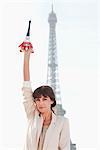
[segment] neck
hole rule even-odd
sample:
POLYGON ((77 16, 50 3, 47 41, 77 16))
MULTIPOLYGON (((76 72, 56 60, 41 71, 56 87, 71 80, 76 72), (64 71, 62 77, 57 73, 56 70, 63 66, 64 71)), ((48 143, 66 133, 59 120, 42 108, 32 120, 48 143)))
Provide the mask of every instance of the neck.
POLYGON ((47 111, 49 112, 46 112, 42 114, 43 118, 44 121, 49 120, 51 120, 52 115, 52 111, 47 111))

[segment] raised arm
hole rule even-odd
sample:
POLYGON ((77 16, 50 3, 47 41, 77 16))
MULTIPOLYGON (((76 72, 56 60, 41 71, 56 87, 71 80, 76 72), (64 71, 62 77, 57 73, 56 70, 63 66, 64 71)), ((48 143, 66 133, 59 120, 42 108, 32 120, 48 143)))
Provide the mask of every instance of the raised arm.
POLYGON ((24 60, 23 71, 23 75, 24 81, 30 81, 30 72, 29 67, 30 55, 30 51, 26 51, 25 53, 24 51, 24 60))
POLYGON ((24 81, 22 91, 23 89, 24 102, 23 102, 26 113, 28 119, 31 119, 34 115, 35 109, 36 107, 34 101, 33 102, 32 91, 30 79, 30 72, 29 67, 30 57, 31 49, 30 51, 24 52, 24 56, 23 71, 23 77, 24 81))

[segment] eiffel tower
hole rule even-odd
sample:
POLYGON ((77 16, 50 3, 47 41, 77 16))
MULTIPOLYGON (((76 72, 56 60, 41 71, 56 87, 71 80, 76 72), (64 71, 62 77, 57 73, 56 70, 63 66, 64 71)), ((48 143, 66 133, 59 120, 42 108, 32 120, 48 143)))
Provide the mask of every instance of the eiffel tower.
MULTIPOLYGON (((55 31, 56 27, 57 19, 56 15, 53 10, 53 6, 52 4, 52 9, 51 13, 50 13, 48 18, 49 28, 49 43, 48 58, 48 62, 47 77, 47 84, 51 86, 53 89, 54 90, 57 102, 56 111, 57 115, 61 115, 63 116, 66 112, 62 107, 61 97, 60 88, 59 79, 58 66, 57 53, 56 38, 56 29, 55 31)), ((70 150, 76 150, 76 144, 72 144, 71 140, 70 142, 70 150)))

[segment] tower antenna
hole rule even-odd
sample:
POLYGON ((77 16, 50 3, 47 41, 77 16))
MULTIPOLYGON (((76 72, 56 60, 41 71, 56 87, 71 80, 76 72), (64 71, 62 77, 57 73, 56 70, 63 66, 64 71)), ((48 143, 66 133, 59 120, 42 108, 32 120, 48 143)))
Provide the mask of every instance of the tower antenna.
POLYGON ((52 12, 53 12, 54 0, 52 0, 52 12))

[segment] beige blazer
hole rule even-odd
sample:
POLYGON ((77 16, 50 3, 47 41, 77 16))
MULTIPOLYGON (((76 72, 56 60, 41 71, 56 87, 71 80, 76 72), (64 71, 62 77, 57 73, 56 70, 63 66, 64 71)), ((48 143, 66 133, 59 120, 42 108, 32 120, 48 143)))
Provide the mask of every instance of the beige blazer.
MULTIPOLYGON (((43 124, 43 118, 41 114, 39 117, 39 113, 34 104, 33 98, 32 95, 32 91, 31 87, 30 82, 26 81, 24 84, 23 89, 22 87, 24 98, 24 102, 23 102, 27 117, 28 121, 28 125, 26 139, 24 147, 24 150, 37 150, 38 143, 42 128, 43 124)), ((68 119, 63 116, 61 116, 55 115, 52 111, 52 117, 51 124, 50 124, 46 133, 44 143, 43 150, 70 150, 70 138, 69 123, 68 119)))

